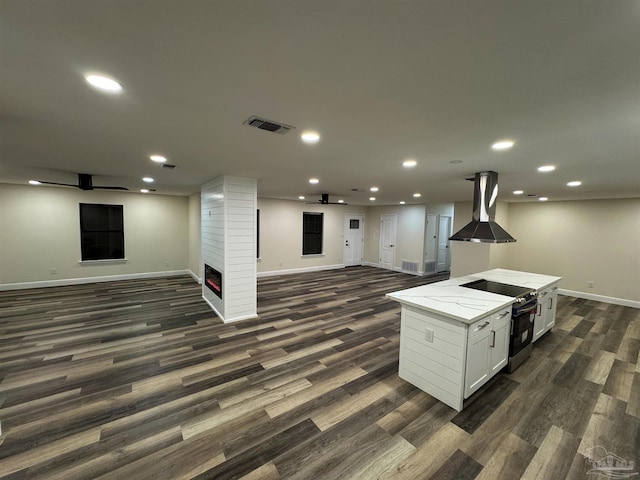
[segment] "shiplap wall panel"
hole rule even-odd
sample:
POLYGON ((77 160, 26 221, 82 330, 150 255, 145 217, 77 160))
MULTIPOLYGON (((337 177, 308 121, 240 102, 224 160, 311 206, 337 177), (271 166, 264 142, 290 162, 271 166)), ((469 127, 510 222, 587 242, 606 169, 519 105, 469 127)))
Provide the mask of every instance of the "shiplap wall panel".
POLYGON ((420 388, 427 391, 435 397, 454 408, 460 409, 462 405, 462 390, 463 386, 465 353, 467 333, 464 325, 436 315, 429 315, 408 306, 403 306, 401 318, 401 328, 399 370, 399 376, 420 388), (425 336, 427 327, 433 331, 433 342, 426 341, 425 336))
POLYGON ((208 293, 203 288, 203 294, 212 305, 225 322, 254 317, 257 311, 256 262, 256 231, 257 181, 252 179, 225 176, 212 181, 202 187, 202 238, 203 261, 223 273, 223 300, 218 299, 212 292, 208 293), (209 210, 213 214, 209 218, 209 210))

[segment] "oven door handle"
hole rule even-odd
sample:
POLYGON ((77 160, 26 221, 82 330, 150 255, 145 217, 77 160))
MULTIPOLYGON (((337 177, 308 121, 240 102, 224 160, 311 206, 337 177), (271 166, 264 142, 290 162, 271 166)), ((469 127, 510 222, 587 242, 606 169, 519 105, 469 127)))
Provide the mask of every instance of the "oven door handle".
POLYGON ((531 306, 523 309, 515 309, 514 314, 514 316, 518 316, 526 313, 527 314, 531 314, 533 311, 537 311, 537 309, 540 304, 535 304, 531 306))

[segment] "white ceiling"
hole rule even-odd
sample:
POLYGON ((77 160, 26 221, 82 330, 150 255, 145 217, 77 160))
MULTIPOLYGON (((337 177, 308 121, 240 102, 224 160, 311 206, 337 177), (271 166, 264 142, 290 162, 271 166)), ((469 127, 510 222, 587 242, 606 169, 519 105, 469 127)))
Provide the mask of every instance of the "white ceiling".
POLYGON ((2 0, 0 7, 0 182, 25 184, 29 179, 74 183, 78 172, 94 174, 94 184, 123 185, 137 192, 143 176, 153 176, 158 194, 188 194, 198 191, 200 185, 222 174, 258 178, 258 196, 295 199, 301 194, 314 201, 325 192, 353 204, 370 204, 368 187, 379 186, 376 204, 439 202, 472 200, 472 183, 463 180, 478 171, 493 170, 499 173, 500 201, 517 201, 511 191, 518 188, 554 200, 640 196, 640 2, 636 0, 487 0, 397 1, 317 0, 2 0), (103 94, 87 86, 82 75, 92 70, 116 77, 125 87, 120 95, 103 94), (253 114, 297 127, 286 135, 273 134, 242 125, 253 114), (517 141, 511 152, 493 152, 490 144, 505 137, 517 141), (323 136, 314 147, 302 143, 298 134, 312 128, 323 136), (172 171, 161 168, 147 157, 160 152, 178 167, 172 171), (540 174, 535 169, 542 164, 556 164, 556 172, 540 174), (400 167, 403 159, 415 158, 419 165, 411 170, 400 167), (565 183, 581 179, 583 186, 569 189, 565 183), (321 179, 318 186, 306 182, 312 176, 321 179), (412 199, 412 192, 422 192, 421 200, 412 199))

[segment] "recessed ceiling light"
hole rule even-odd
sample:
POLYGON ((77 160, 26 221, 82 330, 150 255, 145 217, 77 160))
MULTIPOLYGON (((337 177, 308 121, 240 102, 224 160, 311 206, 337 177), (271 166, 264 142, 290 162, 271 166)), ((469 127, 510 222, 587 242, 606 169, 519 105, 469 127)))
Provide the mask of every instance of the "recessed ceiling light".
POLYGON ((339 199, 338 202, 339 203, 344 203, 344 200, 343 199, 339 199))
POLYGON ((157 163, 164 163, 167 161, 166 157, 165 157, 161 155, 151 155, 149 158, 153 161, 157 163))
POLYGON ((306 197, 301 195, 299 196, 298 197, 299 200, 304 200, 305 198, 306 197))
POLYGON ((576 187, 582 185, 582 182, 580 181, 571 181, 567 183, 567 186, 572 187, 576 187))
POLYGON ((147 183, 153 183, 154 181, 154 179, 150 177, 143 177, 142 180, 147 183))
POLYGON ((113 93, 117 93, 122 92, 123 88, 121 84, 115 80, 106 76, 94 74, 89 74, 84 77, 87 82, 94 87, 106 92, 113 93))
POLYGON ((513 141, 509 140, 502 140, 497 142, 496 142, 492 145, 492 149, 497 151, 501 151, 508 150, 513 147, 514 143, 513 141))
POLYGON ((414 167, 417 165, 417 161, 413 159, 407 159, 409 160, 405 160, 402 164, 404 168, 405 167, 409 168, 414 167))
POLYGON ((407 202, 403 201, 400 201, 399 204, 401 205, 403 205, 407 202))
POLYGON ((149 193, 149 189, 140 189, 140 192, 143 193, 149 193))
POLYGON ((522 190, 514 190, 513 193, 515 195, 521 195, 525 192, 522 190))
POLYGON ((371 187, 370 190, 372 192, 378 192, 379 190, 379 188, 377 187, 371 187))
POLYGON ((421 197, 421 193, 415 193, 414 192, 413 197, 418 198, 419 198, 421 197))
POLYGON ((309 181, 309 183, 313 184, 317 184, 319 183, 319 179, 315 178, 310 178, 309 181))
POLYGON ((549 199, 546 197, 539 197, 538 200, 541 201, 546 201, 549 199))
POLYGON ((40 181, 34 180, 29 180, 29 182, 28 183, 32 185, 40 185, 41 183, 40 181))
POLYGON ((552 165, 546 165, 544 166, 538 167, 537 171, 538 170, 540 172, 549 172, 554 171, 556 167, 552 165))
POLYGON ((320 138, 320 136, 317 132, 313 131, 306 131, 301 134, 301 138, 304 143, 310 144, 314 144, 318 142, 320 138))
POLYGON ((371 201, 375 201, 376 199, 376 197, 369 197, 370 202, 371 201))

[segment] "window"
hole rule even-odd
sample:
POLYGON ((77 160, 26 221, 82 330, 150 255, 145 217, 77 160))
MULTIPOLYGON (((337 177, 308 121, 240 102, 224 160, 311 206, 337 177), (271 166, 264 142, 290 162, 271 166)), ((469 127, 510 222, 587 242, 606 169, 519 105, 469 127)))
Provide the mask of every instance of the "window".
POLYGON ((323 221, 323 213, 309 212, 303 212, 303 243, 302 254, 305 255, 322 254, 323 221))
POLYGON ((84 204, 80 203, 80 212, 81 250, 82 261, 113 259, 124 259, 123 205, 84 204))

